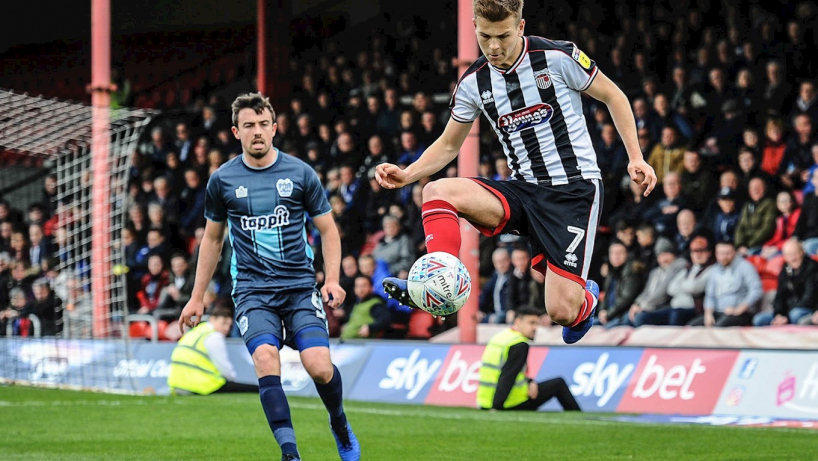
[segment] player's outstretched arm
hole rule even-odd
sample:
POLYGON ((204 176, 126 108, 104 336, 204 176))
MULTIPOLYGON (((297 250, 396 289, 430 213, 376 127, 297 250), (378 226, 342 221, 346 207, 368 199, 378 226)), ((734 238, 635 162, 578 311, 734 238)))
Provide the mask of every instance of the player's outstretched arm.
POLYGON ((313 222, 320 233, 321 237, 325 277, 324 284, 321 290, 324 302, 328 303, 330 307, 334 309, 342 305, 346 295, 345 291, 340 286, 341 244, 340 235, 331 213, 327 213, 319 216, 313 217, 313 222))
POLYGON ((439 171, 451 162, 457 155, 471 128, 472 123, 461 123, 450 119, 440 137, 426 149, 417 161, 403 169, 393 164, 386 163, 376 166, 376 178, 380 185, 387 189, 399 188, 412 183, 423 177, 429 176, 439 171))
POLYGON ((623 141, 629 157, 628 171, 632 180, 640 183, 645 188, 644 195, 649 195, 656 185, 657 178, 653 169, 644 159, 639 146, 635 121, 628 98, 615 83, 600 71, 585 93, 606 104, 618 132, 623 141))
POLYGON ((190 299, 180 315, 179 324, 180 331, 184 334, 184 326, 194 327, 200 322, 204 311, 203 296, 210 281, 220 258, 222 249, 225 229, 225 223, 212 221, 208 219, 206 223, 205 230, 199 250, 194 286, 190 299))

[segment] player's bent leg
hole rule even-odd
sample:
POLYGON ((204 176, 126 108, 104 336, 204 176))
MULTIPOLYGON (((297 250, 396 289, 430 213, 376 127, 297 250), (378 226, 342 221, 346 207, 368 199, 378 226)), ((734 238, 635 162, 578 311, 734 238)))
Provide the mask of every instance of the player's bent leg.
POLYGON ((254 364, 256 374, 258 378, 271 375, 280 375, 280 361, 278 348, 275 344, 266 343, 258 346, 251 354, 254 364))
MULTIPOLYGON (((461 241, 459 223, 459 216, 466 218, 485 233, 486 229, 497 229, 503 222, 508 220, 508 209, 496 194, 474 180, 466 178, 446 178, 431 182, 424 187, 423 192, 422 218, 426 239, 427 253, 442 251, 458 257, 461 241)), ((402 304, 415 308, 419 307, 410 298, 406 281, 395 277, 386 277, 383 282, 385 292, 402 304)))
POLYGON ((581 278, 561 270, 555 271, 549 263, 546 277, 545 288, 545 297, 546 309, 550 317, 557 323, 563 325, 563 340, 568 344, 576 343, 588 332, 593 325, 593 319, 599 296, 599 287, 594 281, 588 280, 583 286, 581 278))

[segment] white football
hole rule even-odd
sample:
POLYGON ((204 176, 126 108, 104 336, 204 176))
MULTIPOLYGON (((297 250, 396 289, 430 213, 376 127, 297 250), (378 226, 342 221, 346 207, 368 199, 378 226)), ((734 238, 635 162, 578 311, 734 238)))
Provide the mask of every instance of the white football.
POLYGON ((434 252, 423 256, 415 262, 409 272, 407 286, 410 297, 415 304, 423 310, 437 316, 444 316, 453 314, 463 307, 470 293, 471 287, 470 274, 462 262, 456 257, 444 252, 434 252))

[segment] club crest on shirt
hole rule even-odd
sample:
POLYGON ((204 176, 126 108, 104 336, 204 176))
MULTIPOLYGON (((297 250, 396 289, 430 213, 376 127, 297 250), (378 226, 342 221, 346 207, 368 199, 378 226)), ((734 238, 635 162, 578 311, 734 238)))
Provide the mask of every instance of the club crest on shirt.
POLYGON ((553 115, 553 108, 549 104, 541 103, 517 110, 508 114, 503 115, 498 118, 497 124, 500 129, 509 134, 533 127, 549 121, 553 115))
POLYGON ((235 190, 236 198, 247 198, 248 194, 248 190, 245 186, 240 186, 235 190))
POLYGON ((571 57, 585 69, 588 70, 591 68, 591 62, 590 58, 575 45, 574 45, 571 57))
POLYGON ((550 88, 552 84, 552 81, 550 71, 547 67, 546 69, 539 70, 534 72, 535 80, 537 87, 544 90, 550 88))
POLYGON ((494 102, 493 93, 489 90, 485 90, 481 95, 482 103, 485 105, 489 104, 494 102))
POLYGON ((291 197, 293 190, 293 183, 291 179, 287 178, 283 179, 279 179, 276 184, 276 187, 280 196, 283 197, 291 197))

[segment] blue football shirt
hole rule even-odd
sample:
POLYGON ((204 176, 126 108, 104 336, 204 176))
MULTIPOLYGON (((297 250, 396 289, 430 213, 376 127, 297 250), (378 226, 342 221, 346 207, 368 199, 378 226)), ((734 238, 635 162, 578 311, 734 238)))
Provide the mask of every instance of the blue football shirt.
POLYGON ((279 151, 276 160, 269 167, 255 168, 247 165, 241 155, 227 162, 211 175, 207 187, 205 217, 214 222, 227 222, 229 239, 233 248, 231 271, 234 286, 233 293, 250 290, 270 290, 311 287, 315 285, 315 273, 313 267, 314 254, 307 240, 306 223, 308 216, 315 217, 330 212, 330 206, 315 170, 301 160, 279 151))

